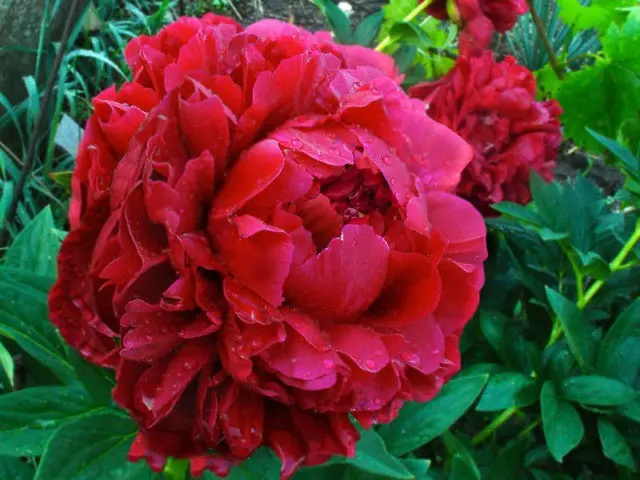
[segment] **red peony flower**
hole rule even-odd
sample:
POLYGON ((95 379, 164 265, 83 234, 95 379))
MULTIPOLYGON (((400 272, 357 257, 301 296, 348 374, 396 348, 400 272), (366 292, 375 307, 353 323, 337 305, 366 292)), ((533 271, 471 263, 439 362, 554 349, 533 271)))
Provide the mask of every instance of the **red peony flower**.
POLYGON ((535 78, 529 70, 517 64, 514 58, 508 57, 501 62, 496 62, 491 52, 486 52, 483 56, 474 58, 459 57, 455 68, 439 81, 417 85, 410 90, 410 95, 426 100, 428 114, 435 120, 459 133, 473 147, 474 157, 463 173, 457 192, 461 196, 470 200, 487 216, 495 212, 489 206, 495 202, 510 201, 525 204, 530 201, 529 180, 531 168, 548 181, 552 180, 556 155, 562 139, 559 117, 562 112, 560 105, 554 100, 540 102, 535 100, 536 88, 535 78))
POLYGON ((451 20, 462 25, 462 29, 459 39, 460 50, 463 55, 478 55, 488 48, 494 31, 503 33, 513 28, 519 16, 528 12, 528 5, 526 0, 433 0, 432 4, 427 8, 427 12, 434 17, 444 20, 451 20))
POLYGON ((82 142, 72 185, 71 228, 59 255, 59 278, 50 295, 51 318, 66 340, 91 362, 116 369, 115 401, 134 417, 141 430, 131 450, 130 459, 146 458, 155 470, 162 469, 167 456, 190 458, 194 475, 208 468, 221 475, 262 445, 269 445, 282 460, 284 478, 301 466, 323 463, 335 454, 353 455, 358 435, 348 416, 352 413, 364 426, 392 420, 405 400, 429 401, 460 366, 458 342, 462 329, 477 307, 486 253, 483 217, 468 203, 450 193, 471 157, 470 147, 454 133, 426 117, 422 102, 408 98, 389 75, 396 75, 388 56, 336 45, 326 38, 279 22, 263 21, 243 29, 222 17, 207 16, 202 20, 183 18, 153 37, 138 37, 127 47, 126 56, 135 76, 133 82, 98 95, 82 142))

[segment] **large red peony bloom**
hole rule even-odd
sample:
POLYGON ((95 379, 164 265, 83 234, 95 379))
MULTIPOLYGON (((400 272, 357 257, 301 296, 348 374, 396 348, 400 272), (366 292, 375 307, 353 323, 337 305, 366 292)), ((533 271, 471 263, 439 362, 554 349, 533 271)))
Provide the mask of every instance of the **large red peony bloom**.
POLYGON ((473 147, 474 157, 463 173, 457 192, 461 196, 470 200, 485 214, 495 213, 489 206, 495 202, 510 201, 525 204, 530 201, 529 179, 532 168, 549 182, 552 178, 558 149, 562 140, 561 127, 559 117, 562 112, 560 105, 554 100, 540 102, 535 100, 536 82, 533 74, 510 57, 501 62, 496 62, 491 51, 480 57, 472 58, 459 57, 455 68, 439 81, 415 86, 410 91, 410 95, 426 100, 427 112, 432 118, 457 132, 473 147))
POLYGON ((528 10, 527 0, 434 0, 432 4, 427 8, 427 12, 437 18, 444 20, 451 20, 462 25, 459 41, 461 53, 465 55, 478 55, 488 48, 494 31, 503 33, 513 28, 519 16, 525 14, 528 10))
POLYGON ((202 20, 183 18, 153 37, 136 38, 125 51, 135 80, 98 96, 83 139, 72 181, 71 228, 59 255, 59 279, 50 296, 51 317, 66 340, 91 362, 117 369, 116 402, 131 413, 141 429, 129 457, 146 458, 155 469, 161 469, 167 456, 190 458, 194 475, 208 468, 222 475, 261 445, 269 445, 282 460, 284 478, 299 466, 323 463, 334 454, 353 455, 358 435, 349 418, 351 413, 365 426, 391 420, 406 400, 428 401, 459 368, 458 336, 477 306, 486 254, 483 218, 469 203, 451 194, 472 153, 461 137, 426 117, 422 102, 408 98, 394 81, 395 71, 389 58, 371 51, 338 46, 330 40, 279 22, 263 21, 242 30, 235 22, 208 15, 202 20))

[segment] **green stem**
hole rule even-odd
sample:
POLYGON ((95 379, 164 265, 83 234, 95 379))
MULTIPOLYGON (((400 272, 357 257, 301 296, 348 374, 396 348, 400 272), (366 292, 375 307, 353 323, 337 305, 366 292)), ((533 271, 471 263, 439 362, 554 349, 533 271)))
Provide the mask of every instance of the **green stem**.
POLYGON ((528 0, 531 16, 538 34, 543 42, 543 45, 548 55, 551 66, 558 79, 562 80, 565 76, 565 72, 557 59, 555 52, 545 31, 545 27, 536 8, 534 0, 528 0))
POLYGON ((518 434, 517 438, 523 438, 527 436, 541 424, 541 419, 537 419, 525 428, 518 434))
POLYGON ((511 407, 504 411, 498 416, 472 439, 472 445, 477 446, 489 437, 500 427, 505 423, 514 415, 518 412, 516 407, 511 407))
POLYGON ((188 473, 189 461, 184 459, 169 458, 166 466, 163 472, 163 476, 165 480, 185 480, 188 478, 187 473, 188 473))
MULTIPOLYGON (((610 264, 609 267, 612 272, 615 272, 627 268, 627 266, 623 265, 628 255, 640 240, 640 220, 637 221, 634 232, 618 254, 610 264)), ((606 282, 603 280, 598 280, 592 284, 584 296, 582 300, 578 302, 578 306, 581 310, 585 308, 606 282)))
MULTIPOLYGON (((404 17, 403 22, 410 22, 413 20, 431 4, 435 0, 425 0, 417 5, 411 12, 404 17)), ((393 41, 390 35, 387 35, 375 48, 376 51, 382 51, 390 45, 391 45, 393 41)))

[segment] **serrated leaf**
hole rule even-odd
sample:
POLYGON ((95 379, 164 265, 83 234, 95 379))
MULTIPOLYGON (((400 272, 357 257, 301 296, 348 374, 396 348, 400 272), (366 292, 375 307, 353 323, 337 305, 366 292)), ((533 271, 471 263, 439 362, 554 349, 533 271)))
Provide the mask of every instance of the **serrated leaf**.
POLYGON ((25 462, 17 458, 15 458, 0 456, 0 479, 5 480, 32 480, 35 473, 34 469, 25 462))
POLYGON ((384 12, 380 11, 365 17, 355 30, 353 37, 353 42, 360 45, 366 46, 370 46, 376 38, 381 27, 384 16, 384 12))
POLYGON ((567 378, 562 382, 561 389, 563 397, 567 400, 586 405, 603 406, 615 406, 624 404, 629 402, 637 396, 635 391, 630 387, 616 380, 605 377, 593 375, 582 376, 567 378))
POLYGON ((52 280, 48 278, 35 275, 19 270, 0 267, 0 335, 9 337, 13 340, 31 356, 55 373, 59 378, 67 383, 75 379, 75 374, 66 357, 66 351, 63 343, 54 327, 48 319, 47 296, 52 280))
POLYGON ((560 10, 560 14, 567 24, 571 25, 575 31, 584 30, 595 28, 602 32, 606 31, 609 26, 614 22, 624 19, 625 14, 622 8, 634 5, 635 0, 594 0, 588 5, 584 5, 578 0, 557 0, 560 10))
POLYGON ((126 461, 127 454, 137 431, 136 425, 127 417, 117 413, 103 412, 84 416, 59 428, 51 438, 40 461, 35 480, 90 480, 112 478, 120 480, 140 480, 154 476, 145 462, 131 463, 126 461))
POLYGON ((484 374, 470 377, 457 378, 446 384, 436 398, 425 404, 409 403, 402 409, 397 419, 389 425, 384 425, 379 428, 378 432, 384 440, 390 453, 397 456, 405 454, 429 442, 447 430, 472 404, 485 386, 489 376, 484 374))
POLYGON ((53 231, 55 225, 50 207, 47 206, 19 233, 5 254, 3 264, 5 266, 25 270, 43 276, 56 277, 56 259, 61 243, 53 231))
POLYGON ((6 394, 0 396, 0 455, 15 457, 32 456, 38 456, 42 453, 47 442, 57 428, 63 423, 100 407, 93 407, 89 398, 83 390, 77 387, 44 386, 46 387, 34 387, 6 394))
POLYGON ((597 360, 597 370, 603 375, 617 379, 629 385, 633 384, 640 371, 640 300, 636 300, 621 313, 604 337, 601 343, 597 360))
POLYGON ((562 399, 558 394, 552 382, 547 382, 543 385, 540 398, 542 422, 545 438, 550 451, 553 456, 558 462, 562 462, 563 458, 570 452, 579 445, 584 435, 584 426, 576 409, 568 402, 562 399))
POLYGON ((584 316, 582 311, 578 309, 576 305, 554 290, 548 287, 545 287, 549 302, 561 325, 571 352, 580 366, 585 368, 593 364, 597 350, 597 345, 592 333, 591 327, 584 316))
POLYGON ((619 432, 613 424, 603 418, 598 418, 598 432, 603 450, 604 455, 615 463, 623 466, 635 472, 637 471, 637 465, 635 461, 630 447, 623 435, 619 432))
POLYGON ((492 376, 489 380, 484 390, 476 407, 476 411, 482 411, 487 412, 503 410, 515 406, 519 406, 523 407, 532 403, 530 397, 529 402, 523 402, 519 394, 526 388, 535 385, 535 381, 523 374, 518 372, 504 372, 492 376))

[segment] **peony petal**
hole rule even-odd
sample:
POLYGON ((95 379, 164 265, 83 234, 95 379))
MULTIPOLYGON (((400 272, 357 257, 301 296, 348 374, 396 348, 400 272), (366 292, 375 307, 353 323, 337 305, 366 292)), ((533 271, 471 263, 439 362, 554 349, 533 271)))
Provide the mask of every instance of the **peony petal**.
POLYGON ((210 234, 215 241, 230 272, 245 285, 260 295, 273 306, 278 306, 283 300, 283 286, 290 269, 294 247, 287 233, 279 229, 268 225, 254 217, 246 215, 232 218, 230 222, 224 221, 214 222, 209 225, 210 234))
POLYGON ((345 225, 340 238, 334 238, 324 250, 300 265, 294 265, 285 285, 285 297, 294 305, 318 317, 337 320, 356 318, 370 306, 380 293, 387 273, 389 253, 389 247, 384 239, 376 235, 371 227, 364 225, 345 225))
POLYGON ((246 458, 262 443, 264 412, 263 398, 241 387, 237 383, 232 383, 221 396, 220 400, 221 422, 226 442, 233 455, 239 458, 246 458))
POLYGON ((212 215, 212 219, 220 219, 231 215, 236 212, 250 200, 266 189, 269 185, 275 181, 282 172, 285 166, 285 160, 277 143, 272 140, 264 140, 246 151, 235 164, 231 170, 215 200, 212 215))
POLYGON ((389 356, 384 343, 377 332, 367 327, 356 325, 335 325, 329 329, 332 344, 338 352, 350 358, 361 369, 368 372, 373 373, 380 371, 389 363, 389 356))
POLYGON ((433 312, 439 304, 441 296, 441 284, 436 265, 429 259, 423 255, 415 253, 405 253, 394 251, 390 256, 388 274, 381 295, 371 307, 367 315, 369 323, 376 327, 399 327, 420 321, 433 312))

